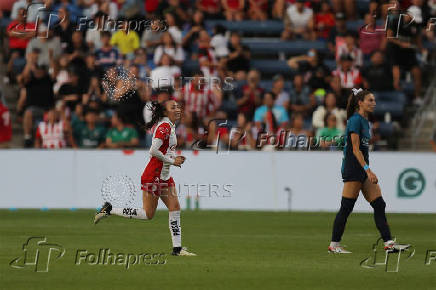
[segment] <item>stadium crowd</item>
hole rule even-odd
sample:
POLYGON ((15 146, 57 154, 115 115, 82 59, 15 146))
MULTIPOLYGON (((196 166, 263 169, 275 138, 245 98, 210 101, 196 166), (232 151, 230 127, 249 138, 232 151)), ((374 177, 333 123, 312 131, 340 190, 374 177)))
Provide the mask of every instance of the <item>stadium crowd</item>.
MULTIPOLYGON (((378 92, 404 91, 404 79, 413 80, 407 104, 418 105, 422 103, 424 75, 423 70, 431 52, 422 43, 435 41, 431 20, 436 14, 436 0, 389 1, 319 0, 312 1, 292 0, 168 0, 43 0, 5 0, 0 7, 5 62, 7 66, 6 85, 18 87, 17 106, 18 121, 23 123, 24 147, 53 148, 131 148, 150 145, 150 132, 144 131, 144 123, 151 118, 148 103, 172 98, 180 101, 184 111, 183 119, 177 128, 179 148, 189 148, 193 145, 202 148, 215 145, 236 150, 271 148, 306 149, 315 142, 323 149, 337 150, 346 122, 345 106, 352 87, 362 87, 378 92), (265 74, 261 68, 253 68, 252 61, 255 57, 244 40, 246 36, 236 30, 230 31, 220 24, 208 28, 207 21, 220 19, 231 21, 258 21, 275 20, 284 24, 280 36, 281 42, 318 41, 327 44, 327 51, 309 49, 305 54, 284 56, 292 74, 265 74), (346 22, 363 18, 365 26, 350 30, 346 22), (365 2, 367 7, 358 10, 356 2, 365 2), (198 66, 187 70, 186 64, 194 61, 198 66)), ((387 113, 374 120, 372 129, 374 142, 382 138, 381 122, 391 122, 391 115, 387 113)), ((0 143, 10 141, 10 125, 0 121, 0 143)), ((5 106, 0 100, 0 115, 5 106)))

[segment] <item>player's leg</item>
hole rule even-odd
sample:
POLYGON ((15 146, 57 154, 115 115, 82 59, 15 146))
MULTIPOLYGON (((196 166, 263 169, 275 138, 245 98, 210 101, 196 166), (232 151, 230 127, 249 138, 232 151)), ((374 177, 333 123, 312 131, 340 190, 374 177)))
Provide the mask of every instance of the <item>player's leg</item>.
POLYGON ((155 213, 158 203, 159 197, 151 192, 144 189, 143 192, 143 208, 132 208, 128 207, 124 208, 113 208, 111 204, 107 202, 103 205, 99 212, 95 215, 94 222, 96 224, 102 219, 111 215, 115 215, 128 218, 141 219, 143 220, 152 219, 155 213))
POLYGON ((374 219, 376 226, 379 231, 382 238, 384 242, 386 250, 402 250, 406 249, 411 245, 406 245, 396 244, 392 239, 389 224, 388 224, 385 212, 386 204, 382 196, 380 186, 377 184, 372 183, 367 179, 364 183, 362 188, 362 192, 365 198, 370 204, 374 210, 374 219))
POLYGON ((165 204, 169 211, 169 227, 172 240, 173 250, 173 255, 188 256, 195 256, 195 254, 189 252, 184 248, 182 248, 181 240, 182 234, 180 218, 180 206, 178 198, 176 189, 173 181, 169 182, 169 187, 164 190, 160 196, 160 198, 165 204))
POLYGON ((122 208, 112 208, 110 214, 128 218, 141 219, 143 220, 152 219, 155 213, 158 203, 159 197, 151 192, 152 191, 143 190, 143 208, 132 208, 128 207, 122 208))
POLYGON ((362 187, 362 183, 357 181, 350 181, 344 183, 341 202, 341 206, 335 218, 333 227, 332 236, 331 242, 329 247, 329 251, 333 252, 344 253, 351 253, 346 251, 340 246, 340 242, 342 238, 344 232, 348 217, 351 213, 353 211, 354 205, 358 197, 360 191, 362 187))

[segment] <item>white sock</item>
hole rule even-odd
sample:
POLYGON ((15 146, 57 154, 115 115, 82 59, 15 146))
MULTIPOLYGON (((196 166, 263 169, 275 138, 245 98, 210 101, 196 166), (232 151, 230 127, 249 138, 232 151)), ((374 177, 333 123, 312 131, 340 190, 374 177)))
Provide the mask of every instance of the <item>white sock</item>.
POLYGON ((169 227, 172 239, 173 248, 174 247, 181 247, 181 235, 180 216, 180 210, 178 211, 169 211, 169 227))
POLYGON ((340 242, 335 242, 331 241, 330 246, 331 247, 336 247, 340 246, 340 242))
POLYGON ((122 216, 122 217, 138 219, 146 220, 148 219, 146 213, 144 209, 140 208, 112 208, 111 212, 109 213, 112 215, 122 216))

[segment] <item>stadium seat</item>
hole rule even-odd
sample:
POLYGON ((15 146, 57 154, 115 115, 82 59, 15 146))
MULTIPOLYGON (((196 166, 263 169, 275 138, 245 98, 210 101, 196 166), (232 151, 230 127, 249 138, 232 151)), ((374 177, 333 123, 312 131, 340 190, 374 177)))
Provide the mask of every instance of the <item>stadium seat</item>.
MULTIPOLYGON (((266 91, 271 91, 271 89, 273 85, 273 81, 271 80, 261 80, 259 86, 265 90, 266 91)), ((285 80, 284 89, 288 92, 292 89, 293 85, 292 84, 292 79, 286 78, 285 80)))
POLYGON ((322 41, 305 41, 301 40, 293 41, 282 41, 278 39, 264 41, 252 40, 245 38, 242 43, 246 45, 250 48, 251 53, 256 54, 272 54, 283 53, 293 55, 303 54, 311 49, 315 49, 318 51, 323 53, 328 51, 327 47, 326 42, 322 41))
POLYGON ((251 63, 251 68, 259 70, 262 73, 275 75, 273 74, 282 74, 286 77, 292 76, 294 71, 288 66, 286 61, 274 60, 251 60, 250 65, 251 63))
POLYGON ((280 35, 284 28, 282 21, 271 20, 263 21, 255 21, 251 20, 237 21, 215 20, 206 20, 205 23, 207 29, 213 29, 217 24, 224 26, 227 30, 234 31, 239 31, 243 33, 253 33, 267 35, 280 35))
POLYGON ((374 113, 378 116, 383 116, 388 111, 393 117, 398 118, 402 116, 406 102, 406 98, 404 92, 390 91, 388 92, 374 92, 376 99, 377 105, 374 113))

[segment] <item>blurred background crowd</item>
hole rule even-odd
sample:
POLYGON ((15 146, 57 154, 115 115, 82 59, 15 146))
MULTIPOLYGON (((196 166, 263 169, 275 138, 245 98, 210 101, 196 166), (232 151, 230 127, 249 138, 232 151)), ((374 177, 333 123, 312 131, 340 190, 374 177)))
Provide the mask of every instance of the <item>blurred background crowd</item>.
POLYGON ((132 148, 150 146, 150 132, 144 131, 144 123, 150 120, 149 102, 174 99, 180 102, 184 113, 177 130, 179 148, 229 148, 233 150, 255 150, 275 148, 285 150, 339 150, 346 121, 345 107, 352 87, 367 88, 374 92, 378 105, 372 121, 372 142, 374 149, 398 150, 400 139, 414 112, 426 104, 425 93, 434 75, 435 47, 436 1, 346 0, 167 0, 2 0, 0 6, 0 37, 3 60, 0 111, 0 146, 39 148, 132 148))

